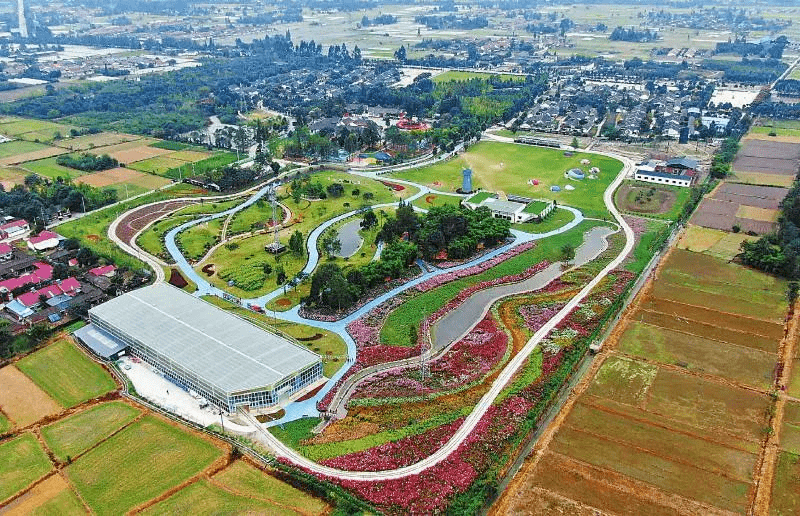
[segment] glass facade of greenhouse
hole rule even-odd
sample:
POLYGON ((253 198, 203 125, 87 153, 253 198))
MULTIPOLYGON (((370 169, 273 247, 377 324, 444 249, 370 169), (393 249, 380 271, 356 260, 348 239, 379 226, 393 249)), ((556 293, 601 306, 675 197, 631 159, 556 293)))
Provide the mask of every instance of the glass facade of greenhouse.
POLYGON ((172 381, 184 388, 196 391, 210 402, 228 412, 234 412, 237 407, 262 408, 272 406, 320 378, 322 374, 321 358, 285 337, 268 332, 243 319, 167 284, 156 284, 120 296, 89 311, 90 322, 96 327, 127 345, 130 352, 156 368, 172 381))

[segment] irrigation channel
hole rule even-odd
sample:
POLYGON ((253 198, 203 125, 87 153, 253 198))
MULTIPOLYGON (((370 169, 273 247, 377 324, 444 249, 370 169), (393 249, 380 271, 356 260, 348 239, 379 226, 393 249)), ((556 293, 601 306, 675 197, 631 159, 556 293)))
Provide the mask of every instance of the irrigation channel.
MULTIPOLYGON (((451 273, 489 260, 519 244, 549 237, 570 230, 584 220, 583 214, 577 209, 562 205, 561 208, 571 210, 576 217, 569 223, 548 233, 533 234, 512 230, 514 240, 471 261, 452 268, 427 271, 420 276, 374 299, 339 321, 325 322, 307 319, 298 315, 299 307, 275 314, 275 318, 336 332, 347 344, 349 359, 313 398, 289 404, 282 418, 263 425, 249 415, 250 422, 260 430, 264 442, 275 454, 313 472, 341 479, 362 480, 390 480, 417 474, 443 461, 467 438, 507 383, 520 368, 539 343, 553 329, 612 271, 619 266, 631 251, 634 244, 634 234, 613 204, 613 193, 633 168, 633 162, 625 157, 608 153, 593 152, 614 158, 622 162, 624 167, 603 194, 604 203, 616 220, 627 239, 622 251, 553 317, 534 334, 519 353, 513 357, 497 377, 488 391, 481 399, 447 443, 433 454, 417 463, 393 470, 373 472, 346 471, 320 465, 306 458, 274 437, 265 427, 286 423, 305 417, 319 415, 316 405, 355 362, 356 345, 345 329, 348 324, 394 296, 438 275, 451 273)), ((218 218, 225 217, 249 207, 269 192, 268 184, 256 192, 246 201, 226 211, 201 217, 174 228, 165 235, 166 248, 182 272, 197 284, 196 296, 211 295, 222 296, 224 291, 212 285, 195 271, 178 249, 175 240, 179 233, 193 226, 218 218)), ((323 222, 310 233, 307 243, 308 261, 302 272, 312 274, 320 259, 317 243, 321 234, 331 226, 357 214, 360 210, 354 210, 323 222)), ((405 200, 409 203, 427 194, 450 195, 412 182, 393 179, 391 181, 420 189, 417 193, 405 200)), ((283 289, 279 288, 272 292, 254 299, 243 299, 241 303, 262 306, 283 293, 283 289)), ((492 303, 492 297, 514 295, 495 291, 483 296, 469 298, 482 299, 482 303, 492 303)), ((462 318, 480 308, 481 301, 475 301, 462 311, 462 318)), ((590 245, 581 252, 593 259, 602 251, 590 245)), ((466 323, 459 325, 461 335, 472 327, 466 323)), ((396 203, 385 203, 372 208, 393 207, 396 203)), ((361 173, 363 177, 376 178, 376 173, 361 173)), ((525 292, 536 287, 529 284, 525 292)), ((608 230, 601 239, 605 240, 608 230)))

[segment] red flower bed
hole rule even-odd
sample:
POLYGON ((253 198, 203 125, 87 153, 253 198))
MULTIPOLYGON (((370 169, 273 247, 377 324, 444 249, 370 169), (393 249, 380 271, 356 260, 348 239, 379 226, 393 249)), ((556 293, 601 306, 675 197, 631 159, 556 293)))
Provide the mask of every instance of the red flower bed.
POLYGON ((465 418, 459 418, 451 423, 437 427, 420 434, 407 437, 394 442, 390 442, 365 450, 344 455, 323 461, 321 464, 339 469, 351 471, 379 471, 395 469, 415 463, 431 455, 445 444, 455 433, 465 418))
POLYGON ((402 398, 420 396, 452 390, 479 380, 496 366, 505 354, 508 346, 508 336, 497 324, 491 315, 487 315, 468 335, 454 345, 442 356, 430 363, 430 377, 422 383, 419 378, 419 371, 417 367, 394 368, 379 374, 360 385, 352 398, 402 398))

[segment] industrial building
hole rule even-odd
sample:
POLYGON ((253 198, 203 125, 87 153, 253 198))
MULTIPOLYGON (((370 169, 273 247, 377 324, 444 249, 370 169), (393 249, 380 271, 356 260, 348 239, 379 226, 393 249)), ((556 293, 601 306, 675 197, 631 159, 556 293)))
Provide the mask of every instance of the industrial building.
POLYGON ((223 410, 231 413, 240 407, 248 409, 264 409, 279 403, 322 377, 322 358, 287 338, 264 330, 245 320, 167 284, 156 284, 125 294, 89 310, 91 326, 76 335, 99 355, 118 356, 127 351, 153 366, 171 381, 186 389, 195 391, 223 410))

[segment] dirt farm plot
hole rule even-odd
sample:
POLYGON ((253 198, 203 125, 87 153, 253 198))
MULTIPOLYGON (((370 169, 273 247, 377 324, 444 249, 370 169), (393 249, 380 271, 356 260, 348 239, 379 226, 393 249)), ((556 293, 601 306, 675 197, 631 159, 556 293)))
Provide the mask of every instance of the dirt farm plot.
POLYGON ((148 145, 140 145, 140 146, 128 149, 120 150, 113 152, 110 156, 116 159, 121 163, 125 164, 134 163, 172 152, 170 150, 151 147, 148 145))
POLYGON ((737 224, 743 232, 753 231, 759 234, 768 233, 774 229, 780 203, 788 191, 784 188, 739 184, 724 182, 711 194, 703 199, 690 221, 693 224, 709 228, 729 231, 737 224))
POLYGON ((0 383, 3 387, 0 391, 0 407, 3 411, 13 422, 17 428, 25 427, 44 417, 55 414, 61 411, 62 407, 42 390, 35 385, 32 381, 13 365, 9 365, 0 369, 0 383))
POLYGON ((48 147, 46 148, 25 153, 17 154, 13 156, 0 159, 0 166, 4 166, 17 165, 25 162, 48 158, 51 157, 67 153, 67 150, 55 147, 48 147))
POLYGON ((80 177, 75 181, 81 183, 100 188, 126 183, 144 188, 148 190, 154 190, 172 182, 170 180, 147 174, 134 170, 122 167, 104 171, 94 172, 80 177))
POLYGON ((768 136, 750 133, 742 141, 742 145, 733 164, 732 168, 736 180, 745 183, 789 187, 800 168, 800 145, 797 140, 787 141, 785 139, 777 140, 768 136))
POLYGON ((85 151, 91 149, 115 145, 122 143, 142 140, 142 136, 122 133, 102 132, 102 133, 86 135, 73 138, 55 141, 53 145, 75 151, 85 151))
POLYGON ((196 201, 188 200, 174 200, 172 201, 165 201, 150 205, 143 206, 127 215, 118 225, 116 231, 117 237, 127 244, 131 244, 134 235, 152 222, 165 215, 188 205, 197 203, 196 201))
MULTIPOLYGON (((646 286, 605 345, 611 348, 599 358, 577 390, 577 397, 563 409, 493 509, 493 514, 549 514, 555 504, 618 514, 724 514, 749 512, 754 500, 760 467, 760 455, 769 421, 778 345, 784 334, 783 318, 776 306, 786 313, 785 282, 706 255, 675 249, 659 269, 654 284, 646 286), (736 289, 753 291, 756 284, 763 288, 755 291, 755 305, 744 302, 743 296, 723 307, 715 301, 736 289), (680 289, 704 293, 688 300, 674 293, 680 289), (760 303, 773 305, 772 311, 763 312, 760 303)), ((783 478, 797 488, 798 457, 786 457, 783 478)), ((800 408, 794 420, 798 423, 796 441, 800 446, 800 408)))

